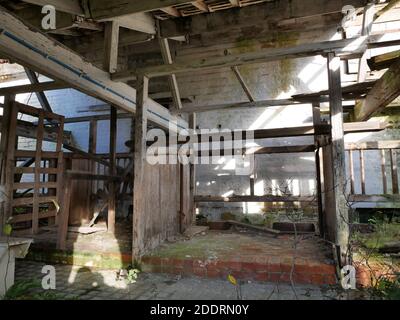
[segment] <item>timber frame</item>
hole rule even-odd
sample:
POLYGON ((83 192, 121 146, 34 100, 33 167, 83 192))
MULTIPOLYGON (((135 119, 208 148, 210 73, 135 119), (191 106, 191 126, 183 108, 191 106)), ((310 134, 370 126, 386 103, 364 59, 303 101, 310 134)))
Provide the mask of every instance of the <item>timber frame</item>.
MULTIPOLYGON (((400 95, 400 60, 398 51, 389 55, 374 57, 367 61, 367 53, 374 48, 389 48, 400 44, 400 39, 382 42, 382 34, 370 31, 375 20, 382 17, 386 12, 372 15, 374 6, 363 1, 351 1, 357 8, 365 8, 361 35, 344 39, 251 50, 245 52, 224 53, 190 60, 174 59, 174 41, 184 42, 187 36, 222 31, 224 26, 216 17, 227 17, 230 8, 250 6, 239 10, 237 18, 241 22, 246 14, 257 16, 255 2, 262 3, 264 9, 275 5, 267 1, 223 1, 218 5, 206 1, 53 1, 68 23, 72 15, 73 23, 51 33, 73 36, 71 29, 78 27, 105 33, 101 45, 104 50, 101 68, 89 62, 47 34, 37 30, 22 18, 0 7, 0 53, 5 57, 24 66, 30 84, 0 88, 0 95, 5 97, 1 127, 1 184, 4 185, 7 199, 2 207, 1 223, 31 222, 29 232, 35 234, 40 230, 39 220, 48 219, 48 226, 57 225, 57 249, 66 250, 73 202, 74 182, 86 181, 90 186, 90 196, 100 181, 103 187, 103 203, 100 211, 107 206, 107 231, 116 234, 116 213, 119 200, 129 194, 132 198, 132 255, 135 261, 166 239, 170 230, 146 239, 151 217, 148 214, 154 211, 147 191, 155 189, 153 184, 158 179, 167 185, 172 181, 178 197, 172 198, 158 189, 159 204, 178 210, 172 219, 178 234, 195 220, 196 205, 201 202, 312 202, 318 208, 320 235, 335 245, 342 266, 348 262, 348 202, 390 202, 392 206, 399 198, 397 155, 400 145, 398 141, 381 141, 354 145, 345 143, 345 134, 385 130, 389 125, 381 121, 366 121, 378 113, 400 95), (229 197, 196 194, 196 165, 150 168, 146 161, 147 133, 150 126, 173 131, 192 129, 198 141, 209 141, 214 135, 203 135, 197 131, 196 116, 202 112, 222 110, 233 113, 236 109, 307 105, 312 109, 312 123, 301 127, 243 130, 241 136, 244 141, 246 134, 251 133, 258 140, 284 137, 312 137, 313 143, 293 146, 259 147, 252 155, 314 153, 317 193, 315 197, 294 196, 254 195, 254 177, 249 177, 250 195, 233 195, 229 197), (294 95, 285 99, 258 100, 241 69, 244 66, 293 59, 322 56, 326 63, 328 90, 294 95), (184 106, 178 81, 180 75, 228 68, 248 100, 243 102, 184 106), (44 92, 72 88, 107 103, 108 114, 65 118, 54 113, 44 92), (157 43, 162 60, 158 65, 137 65, 122 70, 118 62, 124 27, 135 32, 132 37, 138 44, 154 40, 157 43), (364 150, 374 150, 380 153, 383 195, 366 195, 365 181, 364 150), (64 123, 89 122, 88 152, 79 149, 68 138, 64 123), (151 93, 149 88, 153 79, 166 77, 172 100, 169 109, 150 98, 151 93), (131 119, 130 152, 127 155, 117 154, 118 119, 131 119), (107 155, 97 155, 97 121, 109 120, 109 151, 107 155), (342 64, 352 59, 359 59, 359 68, 356 83, 347 86, 342 85, 342 64), (38 142, 33 152, 15 150, 16 136, 36 138, 38 142), (20 93, 35 93, 42 109, 38 109, 16 102, 15 95, 20 93), (361 194, 355 192, 353 157, 357 152, 360 160, 361 194), (365 79, 368 63, 373 70, 389 69, 378 79, 372 81, 365 79), (88 160, 87 170, 74 170, 73 160, 88 160), (55 152, 42 152, 42 142, 56 142, 55 152), (35 123, 17 119, 18 111, 38 118, 35 123), (349 159, 350 192, 347 189, 345 156, 347 152, 349 159), (385 164, 389 162, 392 194, 388 195, 388 182, 385 164), (33 189, 32 197, 23 197, 14 190, 33 189), (21 182, 21 174, 33 173, 33 182, 21 182), (322 120, 323 104, 328 103, 328 121, 322 120), (29 205, 29 211, 18 214, 14 207, 29 205), (209 25, 199 23, 209 19, 215 23, 215 30, 209 30, 209 25), (40 83, 36 71, 52 80, 40 83), (187 24, 182 26, 179 19, 194 15, 187 24), (47 172, 50 178, 41 184, 40 175, 47 172), (345 107, 344 102, 355 101, 354 106, 345 107), (126 161, 122 167, 117 160, 124 158, 126 161), (48 160, 47 167, 42 167, 42 160, 48 160), (47 210, 39 211, 44 208, 39 205, 47 203, 47 210), (207 12, 219 11, 208 18, 207 12), (137 41, 138 33, 146 33, 137 41), (345 113, 351 113, 346 121, 345 113), (15 165, 23 160, 22 166, 15 165)), ((306 14, 301 1, 293 1, 301 17, 292 17, 278 3, 275 8, 279 18, 258 17, 261 21, 270 18, 273 26, 279 25, 279 19, 290 25, 291 20, 303 17, 300 13, 308 18, 325 13, 340 15, 342 1, 331 1, 325 7, 310 8, 310 1, 306 4, 311 13, 306 14)), ((210 156, 216 150, 210 145, 198 152, 201 156, 210 156)), ((44 2, 40 0, 24 1, 37 6, 44 2)), ((242 154, 248 154, 248 148, 243 148, 242 154)))

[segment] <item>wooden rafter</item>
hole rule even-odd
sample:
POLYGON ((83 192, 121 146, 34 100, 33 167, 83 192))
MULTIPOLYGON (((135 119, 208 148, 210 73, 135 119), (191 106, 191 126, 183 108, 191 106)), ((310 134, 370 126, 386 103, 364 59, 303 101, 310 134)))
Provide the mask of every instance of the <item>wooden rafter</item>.
POLYGON ((50 82, 45 82, 32 84, 7 87, 0 88, 0 96, 2 96, 10 94, 19 94, 23 93, 40 92, 54 90, 65 89, 69 87, 69 86, 64 83, 56 81, 48 81, 50 82))
POLYGON ((378 112, 384 108, 400 95, 400 57, 386 72, 376 83, 367 95, 365 99, 361 102, 356 105, 354 113, 355 119, 358 121, 365 121, 375 113, 378 112))
POLYGON ((169 65, 163 65, 143 68, 139 70, 130 70, 117 73, 113 75, 113 80, 128 79, 136 76, 136 73, 141 73, 151 77, 158 77, 173 74, 192 72, 199 70, 206 70, 237 66, 254 63, 258 63, 288 59, 319 55, 330 51, 334 51, 338 54, 351 54, 364 52, 367 46, 368 37, 360 37, 358 38, 348 39, 307 44, 284 48, 271 49, 253 52, 234 54, 222 57, 217 57, 195 61, 176 63, 169 65))
MULTIPOLYGON (((99 69, 87 62, 81 57, 75 53, 67 49, 46 35, 35 30, 24 22, 9 13, 4 8, 0 8, 0 51, 4 56, 13 58, 13 60, 19 63, 54 79, 63 81, 72 87, 82 92, 132 113, 136 108, 136 91, 128 85, 110 80, 110 74, 99 69)), ((178 120, 179 126, 183 127, 187 127, 187 123, 181 119, 171 115, 168 110, 151 99, 147 99, 149 110, 149 120, 164 128, 168 128, 170 120, 174 121, 178 120)))
MULTIPOLYGON (((52 112, 52 109, 48 100, 46 96, 43 91, 37 91, 35 93, 39 102, 41 106, 45 111, 52 112)), ((27 68, 25 68, 25 71, 29 80, 31 83, 31 84, 35 85, 39 84, 38 75, 37 77, 36 73, 27 68)))
POLYGON ((255 100, 248 86, 244 80, 238 68, 239 67, 234 66, 231 68, 239 82, 243 90, 247 96, 250 102, 254 102, 255 100))

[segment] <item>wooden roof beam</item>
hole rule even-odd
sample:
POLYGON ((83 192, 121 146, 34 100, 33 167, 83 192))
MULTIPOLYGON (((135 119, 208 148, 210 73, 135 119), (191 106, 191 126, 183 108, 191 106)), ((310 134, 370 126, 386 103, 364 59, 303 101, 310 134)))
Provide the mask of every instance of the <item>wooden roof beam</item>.
POLYGON ((114 80, 127 79, 134 78, 137 73, 141 73, 151 78, 176 74, 192 72, 200 70, 206 70, 250 64, 259 63, 319 55, 334 51, 338 54, 353 54, 356 52, 364 52, 367 45, 368 36, 348 39, 304 44, 290 47, 270 49, 253 52, 234 54, 222 57, 211 57, 207 59, 202 59, 194 61, 175 63, 168 65, 162 65, 150 67, 146 67, 136 70, 130 70, 116 73, 112 76, 114 80))
POLYGON ((194 1, 182 0, 116 0, 112 1, 106 0, 84 0, 85 4, 85 8, 87 8, 87 15, 91 17, 96 20, 103 20, 135 13, 146 12, 157 10, 168 7, 184 4, 189 4, 194 1))
MULTIPOLYGON (((110 73, 103 71, 87 62, 81 57, 46 35, 34 29, 23 21, 11 14, 5 9, 0 7, 0 53, 5 56, 12 59, 20 64, 30 68, 48 76, 53 79, 63 81, 71 86, 71 87, 119 108, 129 112, 134 113, 136 109, 136 90, 123 83, 110 80, 110 73)), ((172 115, 168 110, 151 99, 147 99, 149 114, 148 116, 150 121, 163 128, 169 128, 170 122, 178 122, 178 127, 187 128, 187 123, 182 119, 172 115)))
POLYGON ((70 87, 66 84, 61 82, 55 81, 49 81, 47 82, 46 82, 31 84, 16 86, 8 87, 4 87, 0 88, 0 96, 3 96, 11 94, 18 94, 36 92, 40 92, 54 90, 65 89, 70 87))
POLYGON ((361 102, 357 104, 354 110, 354 116, 356 121, 365 121, 369 119, 374 113, 378 112, 389 104, 394 100, 400 95, 400 58, 398 58, 396 62, 392 64, 390 68, 386 72, 376 83, 367 95, 365 99, 361 102))
POLYGON ((25 2, 39 6, 52 5, 56 8, 57 11, 83 16, 84 12, 83 8, 82 8, 79 0, 22 0, 25 2))

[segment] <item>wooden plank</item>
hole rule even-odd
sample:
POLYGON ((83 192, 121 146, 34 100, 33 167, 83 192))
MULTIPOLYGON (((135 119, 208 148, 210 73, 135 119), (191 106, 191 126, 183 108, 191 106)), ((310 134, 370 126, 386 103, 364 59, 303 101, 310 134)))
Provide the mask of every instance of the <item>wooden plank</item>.
MULTIPOLYGON (((36 155, 36 151, 30 150, 16 150, 15 153, 15 158, 34 158, 36 155)), ((59 154, 58 152, 42 151, 41 157, 43 158, 41 159, 57 159, 59 154)))
MULTIPOLYGON (((192 216, 192 221, 195 221, 196 209, 196 204, 194 200, 194 196, 196 193, 196 166, 192 163, 190 163, 190 183, 190 190, 189 194, 190 200, 190 209, 189 209, 192 216)), ((196 115, 197 114, 193 113, 189 116, 189 128, 192 130, 196 130, 196 115)))
MULTIPOLYGON (((17 206, 21 206, 33 204, 34 198, 32 197, 26 197, 22 198, 16 198, 12 200, 12 206, 16 207, 17 206)), ((37 198, 37 203, 41 204, 42 203, 53 203, 53 201, 57 201, 57 198, 53 196, 42 196, 37 198)))
POLYGON ((138 13, 126 15, 115 18, 111 20, 118 23, 121 27, 152 35, 156 34, 156 30, 155 21, 152 15, 149 13, 142 12, 144 13, 138 13))
POLYGON ((57 249, 61 250, 65 250, 66 246, 68 230, 68 225, 70 205, 71 185, 72 181, 68 177, 64 177, 64 186, 63 191, 61 211, 60 216, 58 220, 57 245, 57 249))
POLYGON ((385 195, 350 195, 349 197, 349 201, 352 202, 378 202, 376 203, 382 202, 380 203, 389 202, 400 202, 400 196, 397 194, 391 195, 393 194, 387 194, 385 195))
POLYGON ((344 128, 343 121, 343 110, 342 101, 340 59, 333 53, 329 53, 327 58, 328 66, 328 73, 330 97, 330 118, 331 126, 332 148, 332 165, 334 182, 333 186, 334 198, 335 198, 334 217, 329 217, 327 223, 333 223, 327 230, 334 230, 335 234, 328 234, 335 242, 339 248, 341 254, 340 259, 342 263, 346 262, 348 258, 347 253, 349 230, 347 223, 348 221, 348 209, 346 205, 345 190, 345 183, 346 179, 345 170, 344 128))
POLYGON ((400 4, 400 0, 390 0, 388 4, 383 8, 377 12, 376 12, 375 16, 375 20, 381 21, 384 16, 399 4, 400 4))
POLYGON ((237 195, 228 197, 205 195, 204 196, 196 195, 193 200, 198 203, 201 202, 315 202, 316 198, 313 196, 275 196, 271 195, 257 196, 241 196, 237 195))
POLYGON ((145 174, 146 141, 147 127, 147 117, 148 111, 146 105, 146 101, 148 98, 148 84, 149 80, 146 76, 139 75, 137 85, 137 108, 135 116, 134 141, 135 141, 134 156, 134 183, 133 206, 134 210, 133 215, 132 251, 133 261, 140 259, 145 249, 145 224, 146 214, 145 207, 147 200, 145 190, 146 190, 144 178, 145 174))
POLYGON ((33 182, 34 180, 32 210, 33 210, 32 225, 31 230, 33 234, 37 234, 39 230, 39 223, 38 219, 39 207, 40 202, 39 199, 41 195, 41 191, 39 186, 41 177, 41 175, 39 171, 41 167, 41 162, 42 162, 41 158, 43 135, 43 129, 44 121, 43 116, 39 116, 39 123, 37 132, 36 143, 35 159, 34 164, 34 169, 33 182))
MULTIPOLYGON (((21 189, 30 189, 35 187, 35 182, 21 182, 19 183, 15 183, 13 184, 13 188, 14 190, 21 189)), ((40 182, 39 184, 39 188, 57 188, 58 185, 57 182, 40 182)))
POLYGON ((378 112, 384 108, 400 95, 400 59, 398 59, 385 73, 377 82, 367 95, 365 99, 360 103, 356 105, 354 111, 356 121, 364 121, 369 119, 374 113, 378 112))
POLYGON ((243 90, 248 98, 250 102, 254 102, 255 100, 251 92, 251 91, 244 80, 237 66, 236 66, 231 67, 231 68, 239 82, 243 90))
POLYGON ((160 10, 169 15, 175 17, 179 17, 181 16, 180 11, 173 7, 166 7, 164 8, 160 8, 160 10))
POLYGON ((103 165, 108 167, 110 166, 110 162, 105 160, 98 156, 97 155, 86 152, 75 147, 64 143, 63 145, 65 149, 66 149, 74 153, 79 154, 89 159, 99 163, 103 165))
POLYGON ((178 222, 178 232, 181 233, 183 232, 183 220, 185 216, 184 203, 184 195, 185 197, 184 190, 184 166, 181 164, 179 164, 179 211, 177 212, 178 216, 177 218, 178 222))
MULTIPOLYGON (((172 94, 173 102, 174 107, 175 111, 182 109, 182 105, 180 93, 177 80, 175 74, 172 74, 168 76, 169 86, 172 94)), ((165 64, 169 65, 173 63, 173 61, 169 44, 168 39, 165 38, 161 38, 158 34, 159 46, 160 44, 161 53, 164 63, 165 64)), ((158 23, 158 30, 160 30, 159 25, 158 23)))
POLYGON ((9 154, 10 130, 15 140, 15 129, 12 128, 12 124, 16 122, 11 120, 12 118, 18 116, 13 107, 13 103, 15 99, 15 95, 8 95, 4 97, 4 104, 2 124, 1 128, 0 159, 0 175, 1 173, 0 182, 1 186, 4 186, 5 197, 1 196, 7 201, 1 201, 0 204, 0 236, 3 235, 3 227, 6 223, 8 219, 11 214, 10 207, 10 199, 6 197, 12 196, 11 184, 14 180, 13 174, 9 171, 8 167, 11 163, 7 158, 13 154, 9 154))
POLYGON ((383 190, 383 194, 388 194, 387 183, 386 163, 386 153, 385 149, 382 149, 380 154, 381 160, 381 168, 382 180, 383 190))
MULTIPOLYGON (((364 36, 369 36, 370 33, 372 28, 375 11, 375 7, 374 3, 368 3, 364 9, 362 26, 361 35, 364 36)), ((363 82, 366 80, 368 68, 367 60, 369 56, 369 52, 367 49, 362 55, 362 56, 359 60, 358 72, 357 79, 358 82, 363 82)))
POLYGON ((67 170, 66 173, 69 179, 74 180, 95 180, 110 181, 108 180, 117 181, 121 181, 121 177, 116 175, 113 176, 108 174, 100 174, 96 173, 94 174, 90 172, 86 171, 72 170, 67 170))
POLYGON ((34 84, 21 85, 17 86, 5 87, 0 88, 0 96, 2 96, 10 94, 18 94, 35 92, 39 92, 55 90, 64 89, 68 88, 68 85, 65 84, 61 82, 55 81, 47 81, 49 82, 45 82, 34 84))
POLYGON ((93 19, 98 20, 102 20, 130 14, 134 13, 147 12, 157 10, 164 8, 178 5, 183 4, 188 4, 194 1, 182 0, 119 0, 115 0, 111 2, 107 0, 87 0, 87 7, 90 8, 90 15, 93 19))
POLYGON ((291 99, 277 99, 273 100, 265 100, 249 102, 227 103, 212 105, 187 106, 182 108, 180 112, 183 113, 192 113, 196 112, 197 113, 210 111, 227 109, 232 110, 230 109, 261 108, 279 106, 293 105, 297 105, 301 103, 291 99))
POLYGON ((400 58, 400 50, 396 50, 394 51, 378 55, 370 58, 367 62, 370 69, 374 71, 377 70, 382 70, 388 68, 395 62, 400 58))
MULTIPOLYGON (((0 28, 1 32, 0 41, 0 51, 3 56, 11 58, 18 63, 47 76, 55 80, 63 81, 78 90, 103 101, 129 112, 134 113, 136 108, 136 90, 129 86, 123 83, 110 80, 109 73, 99 69, 87 62, 80 56, 67 49, 62 45, 47 35, 41 33, 5 10, 0 10, 0 28)), ((179 117, 172 116, 168 110, 151 99, 147 99, 149 111, 149 120, 162 128, 168 128, 170 121, 178 121, 178 128, 187 128, 187 123, 179 117)))
POLYGON ((395 150, 391 150, 390 155, 391 167, 392 173, 392 193, 395 194, 399 194, 399 185, 398 172, 397 167, 398 169, 397 162, 397 151, 395 150))
POLYGON ((103 66, 105 70, 111 73, 116 72, 118 65, 118 53, 119 31, 119 24, 114 21, 110 21, 105 23, 104 39, 104 45, 105 49, 104 62, 103 66))
MULTIPOLYGON (((116 155, 117 133, 117 111, 115 107, 111 107, 110 128, 110 166, 109 171, 111 176, 116 176, 117 172, 116 167, 116 155)), ((116 204, 116 186, 112 178, 109 182, 109 188, 108 211, 108 222, 107 226, 110 233, 115 233, 115 226, 116 204)))
POLYGON ((345 148, 349 150, 357 150, 362 149, 366 150, 387 149, 400 149, 400 140, 383 140, 381 141, 372 141, 357 143, 347 143, 345 144, 345 148))
POLYGON ((60 121, 64 118, 62 115, 58 115, 58 114, 34 107, 24 104, 15 101, 15 105, 17 105, 19 110, 19 112, 36 117, 37 117, 41 114, 43 115, 44 119, 48 119, 60 121))
POLYGON ((24 0, 24 3, 25 2, 37 5, 42 7, 46 5, 53 5, 56 9, 58 11, 69 13, 76 15, 84 15, 84 12, 80 4, 80 0, 24 0))
MULTIPOLYGON (((328 14, 341 14, 344 6, 349 5, 353 6, 357 9, 365 6, 365 0, 332 1, 322 0, 280 0, 279 2, 275 1, 267 1, 262 4, 243 7, 235 10, 223 10, 207 15, 200 14, 184 20, 176 19, 168 19, 161 22, 162 36, 168 38, 183 35, 206 35, 213 32, 220 34, 221 38, 214 40, 225 39, 228 32, 232 30, 236 37, 240 38, 246 35, 247 30, 254 30, 256 26, 258 31, 263 25, 267 28, 272 25, 279 28, 279 23, 286 20, 298 22, 299 18, 320 17, 328 14), (239 29, 243 29, 243 33, 238 34, 239 29)), ((230 6, 229 1, 224 1, 228 6, 230 6)), ((297 28, 296 32, 303 29, 297 28)), ((336 23, 341 19, 340 15, 336 23)))
MULTIPOLYGON (((12 216, 11 223, 17 223, 21 222, 32 221, 33 217, 33 214, 31 213, 27 213, 29 214, 20 214, 12 216)), ((38 217, 39 220, 42 219, 54 217, 57 215, 57 211, 55 210, 48 210, 50 211, 39 212, 38 217)))
POLYGON ((6 200, 4 206, 4 212, 5 218, 9 217, 12 212, 12 204, 14 196, 14 193, 12 189, 12 185, 14 181, 15 165, 15 160, 14 155, 16 146, 18 143, 18 137, 16 136, 17 124, 18 111, 19 107, 14 100, 14 96, 8 96, 9 101, 5 101, 5 107, 11 109, 10 117, 10 121, 8 130, 7 145, 7 150, 5 172, 5 190, 6 200))
POLYGON ((183 73, 194 72, 201 70, 209 70, 255 63, 259 63, 319 55, 329 52, 335 52, 338 54, 346 54, 358 52, 363 52, 366 48, 368 37, 349 38, 348 39, 306 44, 283 48, 276 48, 265 50, 228 55, 223 57, 211 57, 207 59, 194 60, 189 62, 174 63, 170 65, 162 65, 150 67, 146 67, 136 70, 132 70, 124 71, 113 74, 112 79, 114 80, 135 78, 137 73, 141 73, 151 78, 183 73))
MULTIPOLYGON (((34 174, 35 170, 35 168, 33 167, 17 167, 14 169, 14 173, 17 174, 34 174)), ((58 169, 56 168, 41 168, 38 170, 40 174, 56 174, 58 173, 58 169)))
MULTIPOLYGON (((21 137, 34 138, 36 137, 37 126, 36 125, 29 122, 28 121, 18 120, 17 123, 17 128, 16 135, 21 137)), ((51 128, 47 127, 45 129, 44 136, 44 140, 46 141, 55 142, 56 138, 56 135, 54 131, 54 127, 51 128)), ((71 133, 67 131, 64 131, 64 133, 63 137, 65 142, 69 143, 71 139, 71 133)), ((1 122, 0 123, 0 128, 1 128, 4 121, 3 121, 1 122)), ((0 116, 0 120, 2 120, 2 116, 0 116)))
MULTIPOLYGON (((89 144, 88 152, 92 154, 96 154, 97 148, 97 121, 93 120, 91 120, 89 126, 89 139, 88 146, 89 144)), ((88 191, 88 196, 90 197, 92 193, 93 192, 97 192, 96 183, 97 185, 96 181, 93 181, 88 191)), ((89 164, 89 171, 94 174, 96 171, 96 163, 92 160, 89 164)))
MULTIPOLYGON (((221 135, 223 135, 226 141, 240 138, 244 141, 249 134, 256 139, 261 139, 285 137, 304 136, 310 136, 316 134, 328 134, 330 130, 330 126, 326 124, 322 124, 315 127, 313 126, 307 126, 293 127, 270 129, 244 130, 234 131, 230 133, 222 132, 218 133, 202 134, 197 134, 197 141, 207 141, 207 137, 214 139, 220 139, 221 135)), ((349 123, 344 123, 344 133, 368 132, 377 131, 381 131, 387 127, 387 123, 377 122, 351 122, 349 123)), ((289 147, 281 147, 283 152, 285 148, 292 149, 289 147)), ((268 147, 264 149, 268 153, 269 151, 268 147)), ((178 142, 180 145, 186 142, 178 142)))
MULTIPOLYGON (((322 173, 323 175, 322 160, 322 155, 323 151, 320 147, 320 137, 315 134, 314 140, 315 158, 316 180, 316 193, 318 208, 318 221, 319 229, 321 237, 323 237, 325 232, 324 225, 324 212, 323 189, 323 180, 322 173)), ((320 105, 321 104, 317 103, 312 104, 313 124, 315 126, 321 125, 321 118, 320 105)))
POLYGON ((201 0, 195 0, 197 1, 192 1, 191 4, 195 7, 201 11, 206 12, 210 11, 209 10, 207 5, 201 0))

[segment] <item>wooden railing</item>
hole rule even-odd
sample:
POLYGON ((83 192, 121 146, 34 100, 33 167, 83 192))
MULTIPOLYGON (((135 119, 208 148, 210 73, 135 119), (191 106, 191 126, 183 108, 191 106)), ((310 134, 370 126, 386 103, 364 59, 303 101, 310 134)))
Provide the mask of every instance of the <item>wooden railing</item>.
POLYGON ((375 142, 370 142, 355 144, 347 144, 346 146, 349 162, 349 179, 351 199, 355 202, 395 202, 400 200, 399 189, 398 164, 398 155, 400 148, 400 141, 379 141, 375 142), (381 184, 383 193, 367 194, 366 187, 366 181, 369 179, 368 170, 371 170, 366 161, 366 151, 371 151, 376 153, 380 157, 381 184), (361 192, 357 192, 355 175, 355 157, 358 157, 359 161, 359 174, 360 178, 359 185, 361 192), (391 188, 389 188, 388 179, 390 175, 391 188))

